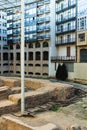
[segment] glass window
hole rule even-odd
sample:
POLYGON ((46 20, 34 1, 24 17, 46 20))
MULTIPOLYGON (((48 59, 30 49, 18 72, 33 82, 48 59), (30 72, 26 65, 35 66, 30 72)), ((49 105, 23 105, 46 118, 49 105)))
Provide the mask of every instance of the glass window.
POLYGON ((38 48, 40 47, 40 43, 38 42, 36 42, 35 47, 38 48))
POLYGON ((36 56, 35 54, 36 58, 36 60, 40 60, 41 57, 40 52, 36 52, 36 56))
POLYGON ((29 52, 28 58, 29 60, 33 60, 33 52, 29 52))
POLYGON ((86 41, 85 40, 85 33, 80 34, 78 35, 79 41, 80 42, 86 41))

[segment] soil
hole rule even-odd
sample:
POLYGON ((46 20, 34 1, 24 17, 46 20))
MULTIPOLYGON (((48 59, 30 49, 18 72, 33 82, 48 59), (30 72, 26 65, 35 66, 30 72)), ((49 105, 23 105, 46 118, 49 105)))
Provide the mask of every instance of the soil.
POLYGON ((39 126, 44 125, 48 123, 52 123, 56 125, 59 129, 60 130, 66 130, 67 127, 73 125, 77 125, 81 127, 82 129, 83 130, 85 127, 85 130, 87 130, 87 95, 83 95, 85 96, 82 96, 78 98, 77 98, 72 102, 66 105, 67 106, 63 105, 65 106, 61 105, 57 106, 57 109, 52 109, 48 111, 42 112, 38 112, 35 116, 34 118, 30 117, 21 117, 21 120, 28 124, 32 126, 39 126))

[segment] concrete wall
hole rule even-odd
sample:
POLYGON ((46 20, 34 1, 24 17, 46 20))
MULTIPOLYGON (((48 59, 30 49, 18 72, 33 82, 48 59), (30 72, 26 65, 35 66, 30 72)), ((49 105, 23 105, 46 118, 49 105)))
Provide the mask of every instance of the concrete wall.
POLYGON ((87 80, 87 63, 75 63, 74 66, 74 78, 76 79, 87 80))

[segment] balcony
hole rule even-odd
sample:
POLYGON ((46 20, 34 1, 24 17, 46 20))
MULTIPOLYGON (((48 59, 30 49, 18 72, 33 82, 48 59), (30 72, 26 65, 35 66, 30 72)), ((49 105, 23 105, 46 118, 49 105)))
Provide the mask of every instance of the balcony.
POLYGON ((50 26, 45 26, 44 29, 44 31, 49 31, 50 30, 50 26))
POLYGON ((45 22, 50 22, 50 17, 46 17, 45 20, 45 22))
POLYGON ((13 11, 11 10, 9 11, 7 11, 7 16, 12 15, 13 15, 13 11))
POLYGON ((66 27, 62 29, 61 28, 56 31, 56 34, 59 35, 67 33, 74 32, 76 31, 76 26, 69 26, 71 27, 66 27))
POLYGON ((56 3, 60 3, 61 2, 65 0, 56 0, 56 3))
POLYGON ((8 18, 7 23, 12 23, 13 21, 13 19, 9 19, 8 18))
POLYGON ((37 6, 43 6, 44 4, 44 2, 39 2, 38 1, 37 6))
POLYGON ((39 40, 43 40, 44 39, 44 35, 38 35, 37 38, 39 40))
POLYGON ((75 4, 77 3, 73 2, 70 4, 65 5, 63 8, 57 8, 56 10, 57 15, 58 14, 65 11, 75 7, 77 5, 75 4))
POLYGON ((45 19, 43 18, 39 18, 37 21, 37 23, 44 23, 45 19))
POLYGON ((20 28, 22 26, 19 24, 13 24, 13 29, 20 28))
POLYGON ((45 5, 46 4, 49 4, 50 2, 50 0, 44 0, 45 5))
POLYGON ((42 10, 38 10, 37 13, 39 15, 44 14, 44 9, 42 10))
POLYGON ((50 8, 46 8, 44 11, 45 13, 49 13, 50 12, 50 8))
POLYGON ((17 36, 21 35, 21 32, 16 30, 17 31, 13 31, 13 36, 17 36))
POLYGON ((72 15, 67 15, 60 19, 57 19, 56 22, 57 25, 65 23, 71 21, 76 20, 76 14, 70 14, 72 15))
POLYGON ((36 37, 30 38, 25 37, 25 43, 28 43, 37 41, 37 38, 36 37))
POLYGON ((33 31, 27 30, 25 30, 25 36, 27 34, 31 34, 36 33, 36 30, 31 30, 33 31))
POLYGON ((50 39, 50 34, 46 35, 45 33, 44 38, 45 39, 50 39))
POLYGON ((54 62, 58 62, 59 61, 64 62, 68 62, 66 61, 71 62, 75 62, 76 58, 75 56, 53 56, 52 58, 51 56, 51 61, 54 62))
POLYGON ((56 46, 62 45, 75 44, 76 43, 76 39, 74 38, 68 38, 70 39, 67 38, 65 39, 64 39, 56 41, 56 46))

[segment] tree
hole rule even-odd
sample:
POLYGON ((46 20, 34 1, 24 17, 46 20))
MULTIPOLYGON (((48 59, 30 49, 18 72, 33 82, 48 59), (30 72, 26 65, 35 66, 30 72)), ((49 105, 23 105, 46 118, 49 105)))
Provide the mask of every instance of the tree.
POLYGON ((56 73, 56 79, 62 80, 66 80, 68 76, 67 68, 65 64, 63 63, 61 66, 59 63, 56 73))

